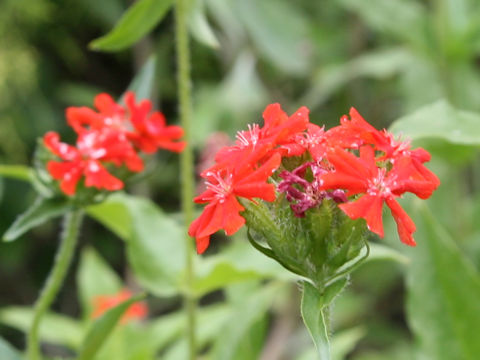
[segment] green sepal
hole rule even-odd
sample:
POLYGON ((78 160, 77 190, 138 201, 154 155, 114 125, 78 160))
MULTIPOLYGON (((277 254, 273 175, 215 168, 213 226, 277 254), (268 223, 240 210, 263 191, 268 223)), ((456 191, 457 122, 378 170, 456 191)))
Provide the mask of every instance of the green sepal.
POLYGON ((248 228, 247 231, 247 236, 250 242, 254 248, 261 252, 268 257, 269 257, 275 260, 281 265, 288 270, 296 274, 301 276, 305 276, 301 269, 297 269, 293 266, 292 266, 287 263, 283 262, 283 260, 276 256, 274 252, 270 249, 261 245, 252 237, 250 228, 248 228))
POLYGON ((252 245, 265 255, 274 259, 284 267, 296 274, 310 279, 318 289, 324 289, 328 284, 351 271, 368 256, 369 250, 366 241, 367 228, 365 223, 362 219, 352 220, 338 208, 337 204, 331 200, 324 200, 320 206, 308 210, 303 217, 297 217, 290 208, 290 204, 281 193, 273 203, 260 202, 256 203, 249 202, 244 204, 246 210, 241 214, 245 217, 248 228, 248 237, 252 245), (366 254, 361 255, 361 249, 367 246, 366 254), (269 246, 264 246, 262 242, 269 246))

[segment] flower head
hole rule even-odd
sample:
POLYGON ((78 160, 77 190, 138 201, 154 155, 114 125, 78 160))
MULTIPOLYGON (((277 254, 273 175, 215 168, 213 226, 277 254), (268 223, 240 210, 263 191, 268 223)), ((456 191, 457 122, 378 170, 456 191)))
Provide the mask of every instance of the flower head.
POLYGON ((183 135, 183 130, 177 126, 167 126, 163 115, 159 112, 151 112, 152 106, 150 100, 143 100, 136 104, 134 92, 127 92, 126 97, 126 107, 116 103, 110 95, 102 93, 96 96, 94 102, 95 107, 98 111, 85 107, 69 107, 66 111, 67 122, 77 134, 76 147, 61 142, 58 134, 54 132, 47 133, 44 137, 44 144, 59 160, 52 160, 47 163, 47 169, 53 178, 60 181, 60 188, 66 195, 75 195, 78 183, 83 177, 85 186, 112 191, 123 188, 123 181, 110 173, 115 168, 125 166, 130 172, 141 172, 144 167, 143 161, 138 152, 152 153, 161 148, 177 152, 181 151, 186 143, 177 140, 183 135))
MULTIPOLYGON (((327 130, 323 127, 308 122, 308 108, 302 107, 289 117, 278 104, 270 104, 263 113, 264 125, 250 124, 247 130, 238 132, 235 145, 223 147, 215 157, 216 163, 201 174, 206 180, 207 189, 194 201, 207 204, 202 214, 191 224, 189 234, 196 237, 198 253, 204 252, 209 243, 209 236, 221 228, 229 235, 237 231, 245 222, 241 212, 245 210, 238 198, 245 198, 252 201, 258 199, 268 202, 276 200, 276 191, 284 194, 296 218, 303 218, 308 210, 316 208, 312 215, 322 210, 323 199, 332 199, 345 214, 352 219, 365 218, 368 229, 383 237, 382 209, 384 203, 389 207, 397 226, 401 241, 409 245, 415 245, 413 235, 416 226, 396 200, 406 192, 411 192, 423 199, 428 198, 439 185, 439 179, 423 165, 430 159, 430 154, 423 149, 411 149, 410 142, 397 140, 387 130, 377 130, 362 117, 355 108, 351 108, 349 115, 341 118, 340 125, 327 130)), ((275 207, 282 206, 282 197, 275 205, 267 208, 275 214, 275 207)))

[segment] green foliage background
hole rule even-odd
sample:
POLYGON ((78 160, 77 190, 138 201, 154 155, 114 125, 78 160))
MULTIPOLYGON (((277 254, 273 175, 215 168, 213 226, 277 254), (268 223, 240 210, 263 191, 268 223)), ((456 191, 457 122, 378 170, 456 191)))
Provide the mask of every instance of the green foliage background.
MULTIPOLYGON (((480 277, 479 176, 478 148, 480 144, 480 3, 475 0, 296 0, 196 0, 191 9, 194 145, 199 153, 211 133, 222 130, 232 136, 250 122, 260 122, 263 107, 277 101, 290 113, 303 104, 311 109, 311 121, 331 127, 353 106, 376 127, 390 127, 393 132, 413 139, 416 146, 425 146, 433 155, 431 166, 443 183, 425 207, 407 197, 403 202, 418 226, 417 248, 407 249, 398 242, 394 225, 389 221, 384 241, 403 255, 378 256, 355 273, 349 286, 338 298, 332 320, 334 327, 333 348, 337 359, 373 360, 380 359, 475 359, 478 353, 480 277)), ((150 58, 154 82, 137 84, 142 89, 153 87, 150 97, 171 123, 177 123, 173 20, 168 1, 137 1, 135 14, 123 18, 115 32, 91 43, 111 30, 131 3, 119 0, 57 0, 5 0, 0 3, 0 163, 29 165, 37 138, 50 129, 61 132, 64 138, 72 137, 62 116, 65 106, 91 105, 94 95, 104 90, 118 98, 150 58)), ((294 280, 282 270, 250 253, 243 232, 229 244, 221 235, 215 238, 208 256, 199 260, 196 288, 207 308, 199 324, 208 356, 214 359, 253 359, 268 356, 303 360, 315 358, 309 338, 299 321, 299 298, 294 280), (263 286, 259 279, 277 279, 263 286)), ((159 333, 156 340, 167 342, 143 347, 163 351, 163 358, 180 359, 185 347, 178 322, 178 288, 182 265, 175 261, 179 215, 178 158, 161 153, 142 184, 133 186, 131 193, 152 199, 163 211, 145 200, 112 198, 104 209, 89 209, 89 214, 104 225, 88 220, 81 241, 97 250, 116 274, 112 282, 138 284, 159 297, 148 299, 154 315, 162 315, 151 328, 172 327, 172 334, 159 333), (170 235, 158 243, 147 235, 158 233, 164 223, 170 235), (161 258, 144 261, 155 247, 161 258)), ((23 235, 18 242, 0 244, 0 306, 9 310, 11 306, 32 304, 51 264, 59 225, 52 221, 23 235)), ((0 233, 4 231, 34 199, 34 191, 24 182, 5 177, 0 179, 0 233)), ((83 266, 76 277, 73 271, 53 310, 78 319, 86 309, 85 294, 96 293, 83 266)), ((20 315, 3 311, 0 315, 0 334, 19 348, 24 347, 20 315)), ((58 340, 58 334, 43 334, 48 341, 78 350, 82 331, 70 323, 71 336, 58 340)), ((0 355, 12 350, 0 342, 0 355)), ((81 257, 95 262, 93 252, 81 257)), ((53 354, 65 351, 54 347, 53 354)))

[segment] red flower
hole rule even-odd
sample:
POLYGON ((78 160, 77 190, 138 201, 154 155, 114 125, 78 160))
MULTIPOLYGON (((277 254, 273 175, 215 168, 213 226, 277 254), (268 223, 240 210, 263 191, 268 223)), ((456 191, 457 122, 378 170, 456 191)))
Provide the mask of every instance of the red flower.
POLYGON ((92 130, 85 130, 78 136, 77 147, 60 142, 60 138, 58 134, 54 132, 48 132, 44 137, 44 142, 45 146, 63 161, 49 161, 46 167, 53 178, 61 181, 60 187, 63 192, 68 195, 73 195, 76 191, 77 184, 84 175, 85 179, 85 186, 112 191, 118 190, 123 187, 123 182, 109 173, 102 164, 106 162, 110 162, 117 166, 124 164, 132 171, 137 172, 143 170, 143 163, 126 138, 124 134, 107 128, 98 131, 92 130))
POLYGON ((222 168, 205 172, 207 190, 193 200, 198 203, 208 203, 201 215, 191 223, 189 230, 189 235, 196 238, 197 248, 197 252, 201 254, 206 250, 209 244, 210 235, 223 228, 227 235, 233 235, 246 221, 239 213, 245 209, 237 200, 237 196, 251 200, 258 198, 268 201, 273 201, 275 198, 275 187, 271 184, 265 182, 280 165, 281 158, 279 154, 274 154, 270 159, 257 169, 245 165, 237 168, 231 167, 222 168))
POLYGON ((415 225, 411 219, 401 207, 395 199, 408 191, 412 192, 423 198, 429 197, 438 184, 425 179, 412 164, 412 159, 405 157, 400 157, 388 172, 386 168, 378 168, 373 147, 363 145, 360 149, 360 158, 342 149, 338 148, 328 154, 328 160, 335 170, 331 172, 321 176, 322 189, 346 189, 348 196, 362 194, 359 198, 351 202, 340 204, 339 207, 352 219, 362 218, 366 220, 369 229, 383 238, 382 209, 383 203, 386 202, 397 224, 398 231, 401 241, 408 245, 415 246, 415 242, 412 235, 415 230, 415 225))
POLYGON ((225 147, 218 152, 215 159, 220 166, 227 164, 240 164, 241 167, 245 164, 256 164, 256 160, 262 163, 275 153, 279 152, 284 156, 292 156, 299 155, 306 150, 297 144, 295 140, 296 136, 305 129, 309 121, 308 117, 309 111, 306 107, 301 107, 290 117, 283 111, 278 103, 267 106, 263 114, 264 124, 263 128, 256 124, 249 125, 247 131, 239 131, 237 134, 237 140, 234 146, 225 147))
POLYGON ((157 111, 149 115, 153 104, 148 100, 143 100, 138 104, 135 103, 135 96, 133 92, 127 92, 125 100, 130 113, 130 121, 134 128, 133 131, 128 132, 127 137, 141 150, 146 153, 153 153, 159 148, 177 152, 181 152, 185 147, 186 143, 182 141, 175 142, 184 135, 183 129, 179 126, 166 126, 166 121, 164 115, 157 111))
MULTIPOLYGON (((307 126, 307 132, 305 133, 298 134, 296 138, 296 142, 306 150, 308 150, 313 160, 317 162, 323 160, 328 150, 332 145, 330 144, 331 138, 330 133, 324 131, 324 127, 309 123, 307 126)), ((333 141, 336 142, 336 137, 333 141)))
POLYGON ((360 115, 356 109, 352 107, 350 110, 350 119, 345 115, 342 116, 340 120, 341 125, 332 128, 328 130, 331 136, 336 138, 336 147, 356 149, 365 144, 375 144, 376 140, 380 133, 380 131, 376 129, 371 125, 360 115))
POLYGON ((379 131, 371 125, 360 115, 356 109, 352 107, 350 110, 350 121, 345 114, 341 119, 341 125, 331 129, 326 133, 330 133, 331 137, 335 139, 336 146, 346 148, 357 149, 365 144, 369 144, 374 146, 376 150, 383 152, 382 156, 378 157, 378 161, 389 161, 393 164, 401 158, 409 158, 413 167, 415 167, 418 173, 426 182, 430 182, 436 184, 435 189, 440 183, 439 178, 422 164, 430 160, 430 154, 422 148, 411 149, 410 141, 401 141, 395 140, 394 136, 386 130, 379 131))
POLYGON ((107 127, 113 129, 124 132, 129 140, 145 153, 152 153, 161 148, 176 152, 182 151, 185 146, 185 142, 176 140, 180 139, 183 135, 183 129, 178 126, 167 126, 164 115, 158 111, 151 113, 152 105, 151 101, 145 99, 136 104, 134 92, 127 92, 125 97, 126 107, 116 103, 110 95, 103 93, 96 96, 94 102, 95 107, 100 111, 98 113, 87 107, 71 107, 67 108, 66 115, 68 123, 79 134, 88 129, 99 129, 107 127))
MULTIPOLYGON (((93 306, 92 318, 97 318, 103 315, 107 311, 112 308, 129 299, 133 296, 132 292, 126 289, 122 289, 121 291, 116 294, 112 295, 103 295, 97 296, 92 300, 93 306)), ((131 305, 125 312, 120 321, 120 322, 124 324, 131 320, 141 320, 145 318, 148 313, 148 309, 147 305, 143 302, 136 302, 131 305)))

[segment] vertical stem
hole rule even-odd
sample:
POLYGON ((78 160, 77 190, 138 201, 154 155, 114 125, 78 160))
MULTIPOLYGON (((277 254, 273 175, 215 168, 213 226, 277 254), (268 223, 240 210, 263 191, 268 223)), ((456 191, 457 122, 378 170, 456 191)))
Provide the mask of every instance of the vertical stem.
POLYGON ((42 318, 47 311, 54 300, 64 280, 72 259, 77 242, 79 229, 83 215, 82 210, 75 210, 68 213, 64 216, 63 230, 60 238, 61 243, 55 258, 54 264, 42 290, 39 297, 36 302, 34 308, 34 315, 28 335, 27 352, 29 360, 40 360, 41 356, 39 344, 39 328, 42 318))
MULTIPOLYGON (((187 145, 181 156, 182 207, 184 215, 185 226, 186 230, 193 219, 194 174, 193 167, 193 154, 191 144, 191 91, 189 43, 187 25, 187 8, 188 0, 176 0, 175 11, 176 27, 175 31, 176 35, 177 77, 178 86, 179 106, 181 124, 184 130, 187 145)), ((189 359, 194 360, 196 357, 196 321, 195 317, 196 307, 196 299, 193 294, 193 260, 194 248, 192 239, 187 235, 185 236, 186 246, 186 290, 184 294, 184 304, 187 314, 188 327, 189 359)))

